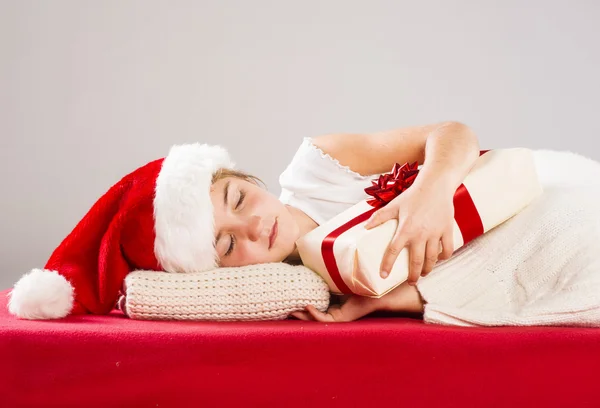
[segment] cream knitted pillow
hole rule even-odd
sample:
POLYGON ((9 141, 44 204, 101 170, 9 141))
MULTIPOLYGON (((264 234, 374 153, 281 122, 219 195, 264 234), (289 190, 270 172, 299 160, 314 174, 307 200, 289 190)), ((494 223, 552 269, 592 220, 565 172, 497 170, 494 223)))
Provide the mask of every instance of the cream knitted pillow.
POLYGON ((291 312, 303 310, 309 303, 324 312, 329 305, 330 295, 328 287, 324 280, 311 270, 301 265, 296 266, 283 263, 271 263, 240 267, 220 268, 209 272, 183 274, 149 271, 138 271, 130 273, 125 279, 124 288, 125 295, 119 300, 119 308, 132 319, 145 320, 201 320, 222 321, 281 320, 287 318, 291 312))

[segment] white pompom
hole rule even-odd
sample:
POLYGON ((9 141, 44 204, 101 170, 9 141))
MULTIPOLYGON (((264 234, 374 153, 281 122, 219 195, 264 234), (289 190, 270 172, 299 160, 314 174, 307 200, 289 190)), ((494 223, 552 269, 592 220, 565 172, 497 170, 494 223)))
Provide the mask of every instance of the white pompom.
POLYGON ((20 318, 34 320, 52 319, 61 318, 67 316, 73 308, 74 296, 74 289, 64 276, 55 271, 40 269, 33 269, 31 272, 23 276, 15 285, 13 289, 9 294, 10 299, 8 305, 9 312, 14 315, 20 318))

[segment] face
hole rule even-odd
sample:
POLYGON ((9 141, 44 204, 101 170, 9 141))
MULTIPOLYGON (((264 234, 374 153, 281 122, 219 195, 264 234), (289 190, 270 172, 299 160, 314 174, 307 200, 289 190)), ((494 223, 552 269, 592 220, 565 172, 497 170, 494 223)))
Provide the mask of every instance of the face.
POLYGON ((214 210, 215 224, 216 248, 219 258, 219 265, 223 267, 278 262, 285 260, 294 250, 296 241, 300 235, 299 227, 286 207, 272 194, 253 183, 236 177, 226 177, 215 182, 211 188, 210 195, 214 210))

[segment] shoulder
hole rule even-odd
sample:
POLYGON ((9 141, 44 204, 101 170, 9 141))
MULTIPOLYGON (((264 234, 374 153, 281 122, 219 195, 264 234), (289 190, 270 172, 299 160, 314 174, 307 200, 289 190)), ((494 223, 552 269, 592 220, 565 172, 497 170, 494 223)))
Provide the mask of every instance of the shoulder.
POLYGON ((360 160, 362 154, 366 154, 370 149, 370 145, 373 140, 366 135, 362 134, 328 134, 315 137, 311 139, 313 145, 326 156, 340 164, 342 166, 362 175, 370 175, 371 171, 369 171, 367 166, 364 166, 364 161, 360 160))
POLYGON ((298 185, 298 183, 325 184, 337 184, 346 182, 352 180, 363 180, 367 178, 342 163, 335 157, 329 153, 331 150, 327 148, 330 142, 322 137, 313 138, 309 137, 305 137, 284 171, 280 176, 280 184, 283 186, 298 185), (326 147, 326 151, 321 147, 326 147))
POLYGON ((313 143, 321 150, 343 165, 362 175, 373 175, 388 172, 395 163, 416 162, 423 164, 425 148, 427 138, 438 125, 427 125, 410 127, 367 133, 351 133, 329 134, 313 138, 313 143))
POLYGON ((365 198, 364 188, 370 186, 370 177, 361 175, 343 165, 315 144, 312 138, 306 137, 296 151, 291 161, 280 175, 279 182, 281 189, 279 200, 283 203, 299 209, 305 213, 319 224, 341 212, 349 206, 365 198))

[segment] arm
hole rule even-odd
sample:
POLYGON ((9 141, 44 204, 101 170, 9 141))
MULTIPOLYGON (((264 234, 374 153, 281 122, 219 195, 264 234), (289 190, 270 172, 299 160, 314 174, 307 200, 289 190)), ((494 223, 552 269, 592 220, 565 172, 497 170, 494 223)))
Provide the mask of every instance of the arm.
POLYGON ((359 174, 370 175, 389 172, 395 163, 416 162, 423 165, 420 176, 421 182, 430 184, 434 180, 440 180, 450 187, 458 187, 479 155, 479 143, 473 131, 465 125, 457 122, 444 122, 423 126, 402 128, 394 130, 369 134, 333 134, 320 136, 313 139, 315 145, 341 163, 359 174))
POLYGON ((471 129, 462 124, 450 122, 442 125, 428 135, 425 144, 425 155, 424 164, 415 182, 417 186, 436 186, 440 188, 447 187, 452 195, 460 185, 479 156, 480 150, 478 139, 471 129))
POLYGON ((415 283, 420 275, 428 274, 439 259, 448 259, 454 251, 453 238, 454 209, 453 204, 453 195, 479 156, 479 143, 474 133, 465 125, 455 122, 445 122, 440 124, 409 128, 369 135, 329 135, 318 138, 313 142, 324 151, 355 171, 365 175, 389 172, 395 162, 401 163, 417 161, 423 165, 413 186, 376 212, 366 224, 365 228, 373 228, 391 219, 398 219, 398 228, 384 255, 381 266, 381 277, 387 277, 399 254, 407 246, 409 250, 409 283, 415 283))

